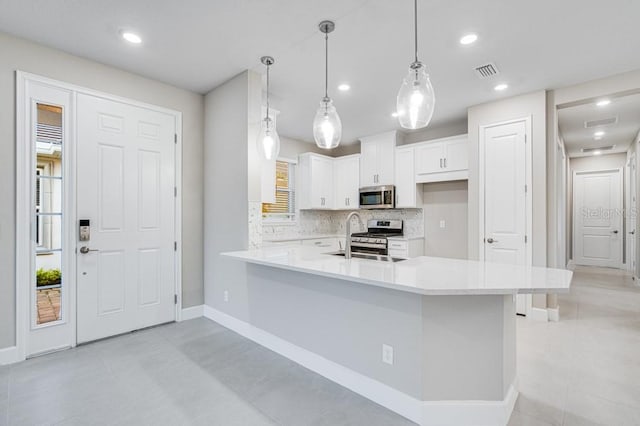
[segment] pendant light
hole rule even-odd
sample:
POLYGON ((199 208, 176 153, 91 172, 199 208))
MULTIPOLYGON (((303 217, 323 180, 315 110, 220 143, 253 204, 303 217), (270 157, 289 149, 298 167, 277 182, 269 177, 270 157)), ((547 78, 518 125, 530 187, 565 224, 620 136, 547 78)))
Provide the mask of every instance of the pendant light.
POLYGON ((279 154, 280 148, 280 140, 276 128, 275 121, 270 117, 269 102, 270 66, 274 64, 274 60, 273 57, 267 56, 262 56, 261 61, 266 67, 267 92, 266 97, 266 116, 261 122, 261 126, 257 141, 257 148, 259 156, 262 160, 271 161, 275 160, 279 154))
POLYGON ((427 127, 431 119, 434 111, 435 101, 434 91, 424 64, 418 61, 417 0, 414 0, 414 32, 415 52, 414 62, 410 64, 409 71, 402 84, 398 93, 397 100, 397 109, 396 111, 399 122, 402 127, 408 129, 417 129, 427 127))
POLYGON ((313 128, 313 133, 315 141, 318 147, 325 149, 332 149, 337 147, 341 141, 342 127, 341 120, 331 99, 328 95, 328 34, 335 29, 335 24, 331 21, 322 21, 319 25, 320 31, 325 34, 325 95, 322 99, 314 119, 313 128))

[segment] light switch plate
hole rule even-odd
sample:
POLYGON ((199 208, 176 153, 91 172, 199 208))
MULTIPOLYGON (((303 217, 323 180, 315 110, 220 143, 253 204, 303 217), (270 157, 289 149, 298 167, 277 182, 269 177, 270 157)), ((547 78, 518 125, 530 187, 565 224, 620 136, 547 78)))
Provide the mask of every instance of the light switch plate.
POLYGON ((444 229, 446 226, 445 220, 443 219, 441 220, 440 221, 440 228, 444 229))
POLYGON ((393 365, 394 361, 394 350, 392 346, 383 343, 382 348, 382 361, 387 364, 392 365, 393 365))

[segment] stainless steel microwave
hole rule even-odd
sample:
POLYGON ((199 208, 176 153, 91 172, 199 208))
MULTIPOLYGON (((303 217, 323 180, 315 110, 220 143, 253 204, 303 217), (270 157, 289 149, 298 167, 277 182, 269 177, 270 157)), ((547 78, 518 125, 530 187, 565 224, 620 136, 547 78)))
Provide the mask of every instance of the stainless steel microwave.
POLYGON ((384 186, 364 187, 359 190, 359 207, 362 209, 391 209, 395 208, 395 186, 391 185, 389 186, 384 186))

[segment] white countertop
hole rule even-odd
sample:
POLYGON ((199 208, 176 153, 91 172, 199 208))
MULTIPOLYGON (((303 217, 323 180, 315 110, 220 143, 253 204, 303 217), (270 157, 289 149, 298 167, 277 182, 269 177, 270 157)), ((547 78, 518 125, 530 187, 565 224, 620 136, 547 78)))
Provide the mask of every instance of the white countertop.
POLYGON ((308 246, 286 246, 222 253, 223 256, 251 263, 365 284, 425 295, 476 295, 530 293, 565 293, 569 291, 572 275, 572 271, 539 267, 530 267, 465 260, 430 257, 423 256, 395 263, 353 258, 347 261, 344 257, 325 254, 327 249, 308 246))
POLYGON ((424 236, 414 236, 404 235, 402 236, 391 236, 387 237, 388 240, 405 241, 417 240, 424 239, 424 236))
POLYGON ((263 236, 263 242, 282 242, 297 241, 318 239, 337 238, 345 238, 345 234, 316 234, 318 235, 313 235, 281 237, 276 236, 268 237, 263 236))

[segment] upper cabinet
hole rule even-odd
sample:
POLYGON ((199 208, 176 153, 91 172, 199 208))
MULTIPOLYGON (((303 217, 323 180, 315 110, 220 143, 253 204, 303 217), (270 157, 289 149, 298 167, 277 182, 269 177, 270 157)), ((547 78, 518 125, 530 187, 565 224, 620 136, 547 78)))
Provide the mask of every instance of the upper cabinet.
POLYGON ((334 209, 359 209, 359 193, 360 161, 360 155, 351 155, 349 156, 335 158, 333 163, 334 171, 334 209))
POLYGON ((397 131, 393 131, 377 135, 361 138, 361 145, 360 168, 360 187, 383 185, 394 185, 395 153, 397 131))
POLYGON ((310 153, 306 153, 299 156, 299 189, 297 193, 300 209, 333 209, 334 176, 333 163, 333 158, 322 155, 310 153))
POLYGON ((304 153, 299 156, 298 187, 296 192, 299 203, 299 208, 303 210, 314 209, 359 209, 359 155, 353 155, 335 158, 313 153, 304 153))
POLYGON ((422 143, 416 145, 415 150, 415 166, 416 182, 421 183, 460 180, 468 179, 468 151, 469 147, 467 134, 458 136, 440 139, 422 143))
POLYGON ((408 146, 397 148, 395 154, 395 178, 396 208, 415 208, 422 207, 422 191, 417 190, 415 167, 415 148, 409 144, 408 146))

